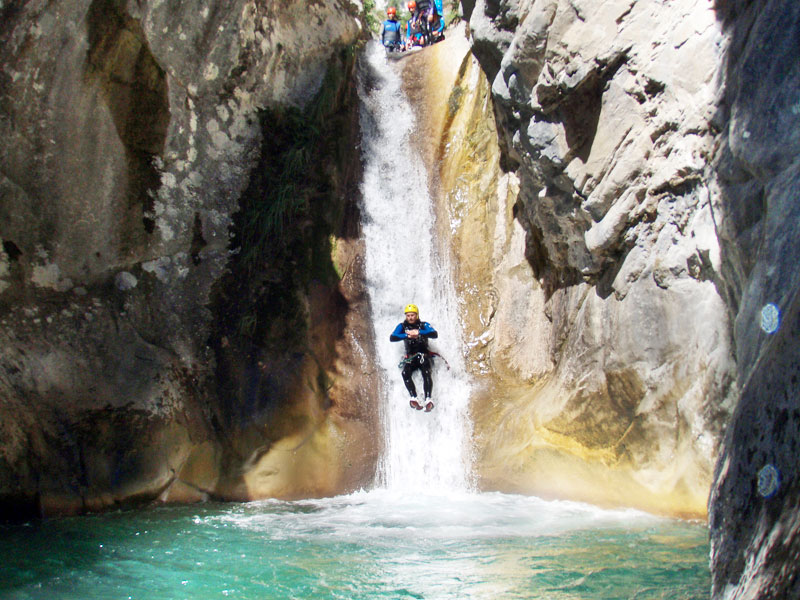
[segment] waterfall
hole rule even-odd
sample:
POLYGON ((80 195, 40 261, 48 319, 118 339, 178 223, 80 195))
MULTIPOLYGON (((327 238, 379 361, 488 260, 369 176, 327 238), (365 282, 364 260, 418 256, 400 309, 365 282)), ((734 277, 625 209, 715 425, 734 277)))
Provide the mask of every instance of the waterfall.
MULTIPOLYGON (((376 344, 376 361, 381 374, 380 409, 386 447, 379 468, 379 484, 387 489, 408 492, 444 493, 469 490, 471 483, 471 429, 468 413, 470 383, 464 365, 458 306, 451 275, 447 252, 440 252, 434 240, 435 218, 428 183, 430 165, 425 165, 411 142, 415 129, 414 114, 402 88, 400 76, 401 64, 386 59, 381 45, 371 41, 360 64, 360 117, 364 174, 361 190, 363 231, 366 247, 366 272, 376 344), (389 343, 389 334, 403 318, 403 308, 408 302, 419 305, 421 320, 429 322, 439 333, 439 338, 430 343, 431 350, 440 353, 450 364, 449 370, 442 359, 436 359, 433 372, 435 409, 429 413, 414 411, 409 405, 409 396, 403 384, 398 364, 403 355, 403 343, 389 343)), ((422 397, 422 383, 418 370, 414 377, 418 392, 422 397)))

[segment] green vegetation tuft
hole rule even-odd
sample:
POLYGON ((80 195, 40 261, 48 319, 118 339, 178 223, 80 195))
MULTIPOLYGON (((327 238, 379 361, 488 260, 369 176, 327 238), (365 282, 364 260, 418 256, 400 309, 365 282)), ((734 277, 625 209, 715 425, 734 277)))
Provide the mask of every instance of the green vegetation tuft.
POLYGON ((464 95, 464 89, 459 85, 455 85, 452 90, 447 102, 448 116, 450 118, 454 117, 460 108, 463 95, 464 95))
POLYGON ((445 3, 443 7, 444 9, 446 26, 450 27, 449 26, 457 23, 461 21, 460 2, 457 0, 452 0, 445 3))
POLYGON ((380 31, 380 27, 383 20, 381 16, 381 11, 376 9, 375 0, 364 0, 364 9, 366 25, 369 30, 376 34, 380 31))
POLYGON ((262 115, 262 124, 270 123, 265 133, 274 135, 275 153, 271 160, 263 161, 261 177, 265 185, 261 189, 263 193, 252 195, 244 206, 241 218, 241 237, 236 241, 242 250, 241 260, 247 270, 251 272, 259 267, 259 260, 276 238, 282 236, 288 222, 308 208, 309 189, 302 185, 302 181, 310 166, 313 145, 318 137, 319 130, 307 115, 294 108, 271 110, 262 115))
POLYGON ((306 297, 311 281, 334 287, 341 277, 332 261, 332 241, 342 225, 345 206, 343 187, 353 166, 352 124, 354 119, 351 76, 356 58, 356 46, 342 48, 331 62, 320 90, 304 109, 286 106, 265 109, 259 114, 263 140, 260 159, 240 200, 240 210, 233 218, 231 271, 216 300, 221 337, 238 338, 238 343, 280 352, 303 351, 308 322, 306 297))

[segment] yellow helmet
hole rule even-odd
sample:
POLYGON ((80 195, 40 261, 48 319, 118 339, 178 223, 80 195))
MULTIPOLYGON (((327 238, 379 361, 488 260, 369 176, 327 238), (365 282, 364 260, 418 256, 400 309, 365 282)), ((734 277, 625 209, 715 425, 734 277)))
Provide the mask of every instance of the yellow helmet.
POLYGON ((403 312, 406 313, 414 313, 419 314, 419 310, 416 304, 409 304, 407 305, 406 305, 403 312))

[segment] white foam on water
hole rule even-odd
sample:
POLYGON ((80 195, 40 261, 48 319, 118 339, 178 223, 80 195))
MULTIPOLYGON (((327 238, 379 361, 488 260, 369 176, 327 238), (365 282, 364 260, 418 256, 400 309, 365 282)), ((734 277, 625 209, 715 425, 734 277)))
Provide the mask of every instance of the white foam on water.
MULTIPOLYGON (((463 362, 461 332, 454 289, 446 256, 439 253, 434 238, 435 218, 428 186, 428 170, 412 143, 411 136, 416 134, 413 111, 402 89, 400 75, 401 65, 387 60, 380 45, 374 42, 369 44, 362 63, 360 77, 362 148, 364 164, 362 219, 366 251, 366 275, 373 316, 377 362, 382 375, 380 395, 385 451, 379 466, 379 485, 399 491, 465 491, 471 487, 471 426, 467 415, 471 385, 463 362), (450 365, 449 371, 442 359, 436 360, 433 374, 435 411, 429 413, 417 412, 409 407, 409 395, 403 384, 398 366, 403 354, 403 344, 389 342, 389 334, 403 318, 403 308, 408 302, 420 306, 420 318, 430 323, 439 333, 439 339, 430 343, 431 350, 441 353, 450 365)), ((418 395, 422 396, 421 376, 417 371, 415 378, 418 395)))
POLYGON ((339 497, 288 502, 277 500, 266 500, 242 505, 237 511, 206 518, 210 522, 216 521, 230 523, 240 528, 268 533, 271 538, 300 539, 322 538, 368 544, 382 541, 420 539, 456 542, 460 540, 529 538, 562 535, 570 532, 625 527, 644 527, 667 521, 663 518, 631 509, 609 510, 578 502, 544 500, 536 497, 499 493, 450 492, 447 496, 418 493, 398 493, 395 489, 386 488, 361 492, 339 497))
POLYGON ((335 598, 424 598, 434 600, 505 598, 539 598, 571 600, 605 597, 584 593, 552 593, 553 587, 578 585, 587 572, 601 571, 608 561, 591 559, 586 567, 585 543, 615 557, 620 535, 638 536, 666 520, 633 510, 605 510, 585 504, 498 493, 449 492, 443 495, 399 491, 394 488, 380 488, 339 497, 288 502, 269 500, 238 506, 235 511, 200 518, 201 529, 222 530, 230 527, 243 531, 245 539, 256 539, 267 548, 292 548, 288 562, 313 574, 332 572, 330 581, 345 578, 352 591, 335 598), (549 580, 547 593, 536 592, 542 577, 549 580), (343 571, 335 572, 340 563, 343 571))

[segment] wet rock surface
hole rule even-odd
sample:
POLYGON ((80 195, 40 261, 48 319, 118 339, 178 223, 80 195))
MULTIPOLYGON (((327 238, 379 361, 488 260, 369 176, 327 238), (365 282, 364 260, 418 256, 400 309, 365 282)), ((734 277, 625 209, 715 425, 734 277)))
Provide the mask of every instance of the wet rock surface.
POLYGON ((346 1, 267 3, 237 1, 224 4, 96 1, 1 3, 0 131, 5 141, 0 152, 0 494, 4 517, 72 512, 161 498, 181 500, 329 494, 359 486, 371 477, 376 449, 371 433, 373 416, 363 396, 372 375, 359 350, 372 344, 367 329, 357 326, 366 313, 357 234, 348 227, 355 204, 357 119, 351 84, 355 44, 362 35, 361 4, 346 1), (253 176, 262 156, 273 156, 289 120, 295 133, 314 131, 319 150, 304 152, 298 164, 315 172, 292 205, 275 202, 277 181, 253 176), (243 214, 254 205, 267 222, 258 241, 241 239, 243 214), (259 280, 249 297, 230 293, 249 270, 257 270, 259 280), (275 458, 269 454, 285 438, 293 439, 290 450, 275 458), (277 311, 291 304, 291 318, 277 311), (266 456, 272 467, 258 470, 266 456))

